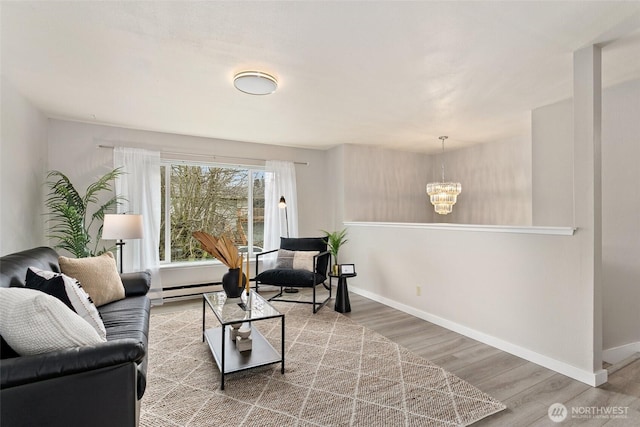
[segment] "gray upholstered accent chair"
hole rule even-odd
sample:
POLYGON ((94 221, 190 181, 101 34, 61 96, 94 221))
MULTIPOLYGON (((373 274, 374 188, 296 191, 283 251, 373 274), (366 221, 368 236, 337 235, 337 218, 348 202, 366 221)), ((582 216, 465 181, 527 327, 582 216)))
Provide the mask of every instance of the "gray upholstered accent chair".
POLYGON ((269 285, 281 287, 279 293, 268 299, 272 301, 279 301, 312 304, 314 314, 331 299, 331 286, 326 284, 328 268, 331 257, 325 238, 282 238, 280 248, 265 252, 256 255, 256 292, 260 285, 269 285), (301 301, 281 298, 285 287, 302 288, 312 288, 312 301, 301 301), (279 259, 275 267, 259 272, 259 261, 262 256, 278 251, 279 259), (301 259, 309 259, 309 269, 295 268, 288 260, 295 256, 298 251, 301 259), (322 301, 316 301, 316 288, 320 284, 329 290, 329 297, 322 301), (318 253, 310 257, 310 251, 318 253))

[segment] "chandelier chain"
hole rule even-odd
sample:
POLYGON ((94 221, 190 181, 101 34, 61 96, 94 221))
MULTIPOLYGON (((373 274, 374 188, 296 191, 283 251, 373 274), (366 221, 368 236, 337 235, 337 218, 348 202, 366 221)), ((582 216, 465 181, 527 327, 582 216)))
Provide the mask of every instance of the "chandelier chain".
POLYGON ((443 184, 445 181, 445 175, 444 156, 444 152, 445 154, 444 147, 444 141, 449 137, 445 136, 440 136, 439 139, 441 139, 442 143, 442 151, 441 162, 442 180, 443 184))

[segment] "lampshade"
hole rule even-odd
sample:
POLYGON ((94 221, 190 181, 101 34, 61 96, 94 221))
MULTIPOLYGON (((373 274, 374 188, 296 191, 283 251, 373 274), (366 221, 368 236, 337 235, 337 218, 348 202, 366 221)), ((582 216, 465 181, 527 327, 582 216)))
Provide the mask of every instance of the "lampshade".
POLYGON ((142 215, 132 214, 106 214, 104 220, 102 239, 108 240, 115 239, 139 239, 143 237, 143 230, 142 215))
POLYGON ((457 197, 461 192, 461 184, 454 182, 445 182, 444 155, 444 141, 449 137, 445 136, 438 137, 442 142, 442 161, 441 165, 442 169, 442 181, 438 182, 428 183, 426 187, 426 192, 430 197, 430 201, 434 207, 435 212, 441 215, 445 215, 451 213, 454 205, 457 201, 457 197))
POLYGON ((285 198, 283 197, 285 196, 281 196, 279 202, 279 208, 285 208, 287 207, 285 198))
POLYGON ((245 71, 234 75, 234 86, 242 92, 254 95, 266 95, 275 92, 277 88, 277 82, 276 78, 266 73, 258 71, 245 71))

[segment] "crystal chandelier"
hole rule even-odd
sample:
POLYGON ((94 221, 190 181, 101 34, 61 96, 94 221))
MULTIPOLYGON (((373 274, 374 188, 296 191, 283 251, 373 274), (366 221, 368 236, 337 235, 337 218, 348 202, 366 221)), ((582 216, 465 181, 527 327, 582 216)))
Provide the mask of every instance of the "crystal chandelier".
POLYGON ((442 175, 442 182, 427 183, 426 192, 430 196, 430 200, 434 207, 436 213, 443 215, 451 213, 453 206, 457 201, 457 197, 461 192, 461 183, 445 182, 444 151, 444 141, 449 137, 445 136, 438 137, 442 142, 442 159, 441 163, 442 175))

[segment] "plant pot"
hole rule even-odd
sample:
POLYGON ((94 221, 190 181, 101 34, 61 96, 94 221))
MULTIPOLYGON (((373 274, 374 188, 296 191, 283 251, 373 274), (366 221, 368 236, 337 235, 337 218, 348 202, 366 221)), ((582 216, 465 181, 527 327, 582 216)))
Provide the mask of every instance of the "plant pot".
POLYGON ((332 267, 332 274, 334 275, 338 275, 339 273, 339 266, 338 264, 334 264, 332 267))
POLYGON ((243 273, 242 278, 242 286, 239 285, 240 273, 239 267, 234 269, 229 269, 229 271, 223 275, 222 280, 222 285, 225 292, 228 298, 239 298, 242 294, 245 288, 247 282, 247 278, 243 273))

